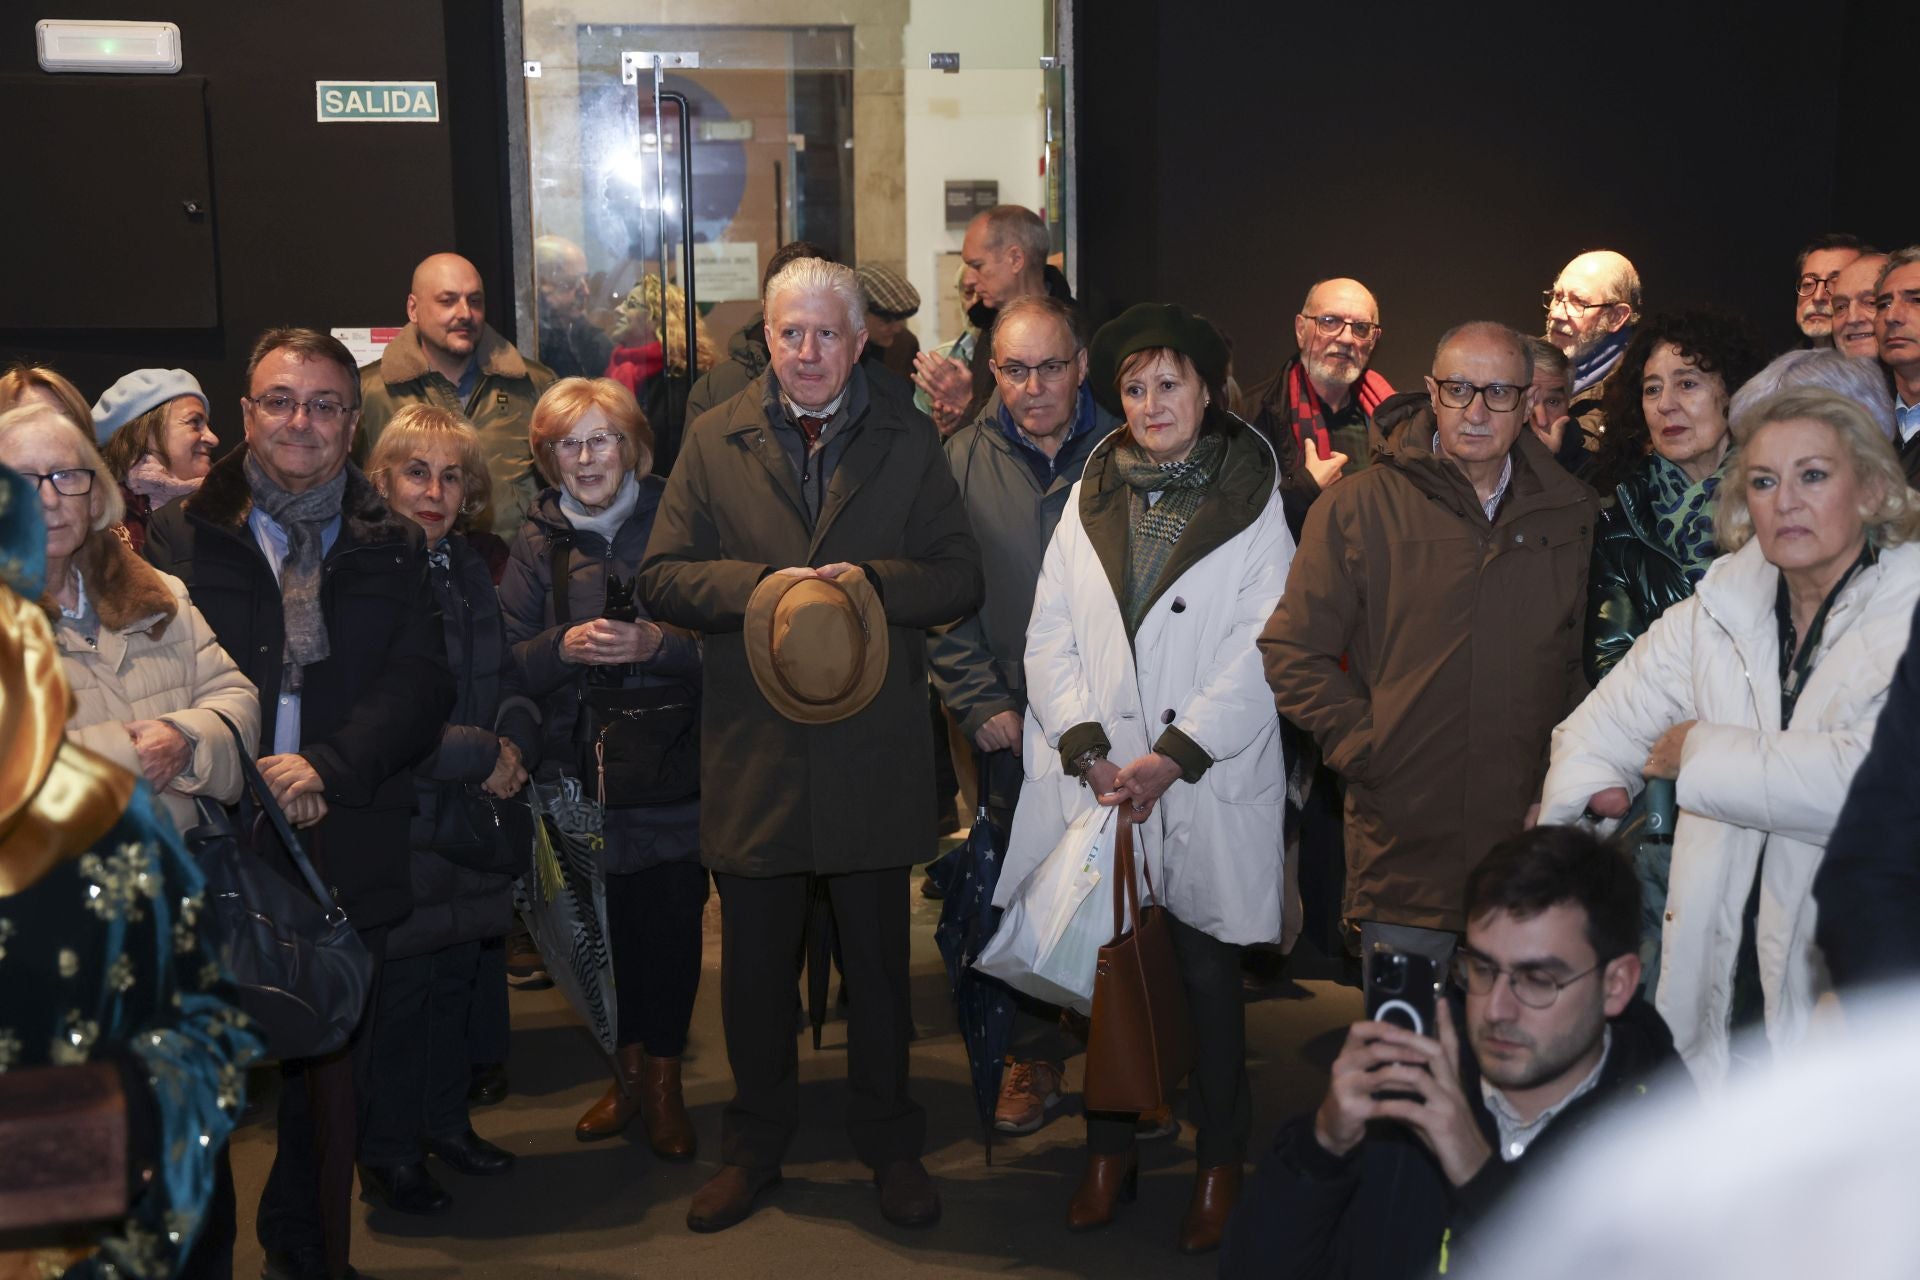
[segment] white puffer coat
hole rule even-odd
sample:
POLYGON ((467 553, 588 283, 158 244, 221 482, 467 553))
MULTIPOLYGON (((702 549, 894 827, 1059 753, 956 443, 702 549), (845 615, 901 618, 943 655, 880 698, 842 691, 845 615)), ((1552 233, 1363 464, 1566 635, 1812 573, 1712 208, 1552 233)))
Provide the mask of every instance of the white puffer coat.
POLYGON ((257 690, 220 645, 205 619, 189 600, 184 583, 146 564, 112 531, 93 532, 77 557, 87 595, 101 621, 96 644, 89 643, 74 621, 55 613, 54 628, 75 702, 68 726, 68 737, 140 776, 142 772, 124 723, 139 720, 166 720, 194 744, 190 764, 157 798, 182 832, 198 822, 191 796, 204 795, 227 804, 237 799, 243 781, 233 740, 215 713, 224 714, 240 731, 251 753, 257 745, 260 714, 257 690))
POLYGON ((1124 581, 1126 494, 1109 464, 1119 431, 1095 450, 1047 549, 1028 630, 1025 663, 1029 702, 1022 753, 1026 776, 994 902, 1001 907, 1055 846, 1073 818, 1096 803, 1093 792, 1063 771, 1061 735, 1081 724, 1099 724, 1110 742, 1109 759, 1123 765, 1147 753, 1167 727, 1176 729, 1212 759, 1197 783, 1176 780, 1135 835, 1159 901, 1183 922, 1229 944, 1278 941, 1282 925, 1284 768, 1277 716, 1254 641, 1279 599, 1293 554, 1270 451, 1250 429, 1234 426, 1222 473, 1176 549, 1170 583, 1163 578, 1130 646, 1107 562, 1095 544, 1120 557, 1124 581), (1180 570, 1189 537, 1210 527, 1237 530, 1180 570))
POLYGON ((1812 672, 1783 731, 1776 598, 1780 571, 1764 559, 1757 540, 1712 564, 1694 597, 1670 608, 1552 736, 1552 760, 1542 793, 1541 822, 1576 822, 1594 794, 1612 786, 1639 792, 1642 767, 1654 742, 1672 725, 1695 719, 1682 751, 1677 790, 1680 813, 1675 830, 1656 1002, 1696 1080, 1707 1087, 1722 1082, 1728 1070, 1731 988, 1744 908, 1758 863, 1762 888, 1756 938, 1769 1040, 1779 1049, 1804 1038, 1814 1003, 1831 986, 1814 944, 1812 881, 1854 774, 1864 758, 1920 600, 1920 545, 1893 547, 1856 573, 1831 607, 1812 672))

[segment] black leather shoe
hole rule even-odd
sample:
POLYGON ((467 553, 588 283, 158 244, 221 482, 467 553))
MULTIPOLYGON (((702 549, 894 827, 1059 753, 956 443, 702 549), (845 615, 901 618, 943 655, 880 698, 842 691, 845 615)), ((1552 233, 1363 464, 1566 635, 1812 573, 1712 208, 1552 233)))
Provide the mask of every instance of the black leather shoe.
POLYGON ((391 1166, 360 1165, 362 1198, 381 1204, 397 1212, 415 1215, 435 1215, 445 1211, 452 1205, 452 1198, 420 1161, 391 1166))
POLYGON ((426 1138, 423 1144, 428 1152, 458 1172, 472 1176, 490 1176, 504 1173, 512 1169, 515 1159, 513 1154, 483 1139, 470 1128, 464 1134, 451 1138, 426 1138))
POLYGON ((467 1096, 469 1104, 485 1106, 498 1103, 508 1095, 510 1086, 508 1073, 503 1063, 478 1064, 472 1068, 470 1089, 467 1096))
POLYGON ((924 1165, 917 1159, 893 1161, 875 1173, 874 1180, 879 1189, 882 1214, 888 1222, 900 1227, 918 1227, 931 1225, 939 1219, 941 1212, 940 1201, 924 1165))

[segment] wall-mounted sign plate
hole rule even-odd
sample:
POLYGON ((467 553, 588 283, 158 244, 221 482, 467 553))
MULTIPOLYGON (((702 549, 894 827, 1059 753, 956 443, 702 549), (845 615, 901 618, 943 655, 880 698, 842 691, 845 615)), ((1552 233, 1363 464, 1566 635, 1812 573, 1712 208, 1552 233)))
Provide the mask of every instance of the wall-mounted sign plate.
POLYGON ((395 122, 434 123, 440 120, 437 81, 316 81, 317 121, 324 123, 346 122, 355 123, 395 122))

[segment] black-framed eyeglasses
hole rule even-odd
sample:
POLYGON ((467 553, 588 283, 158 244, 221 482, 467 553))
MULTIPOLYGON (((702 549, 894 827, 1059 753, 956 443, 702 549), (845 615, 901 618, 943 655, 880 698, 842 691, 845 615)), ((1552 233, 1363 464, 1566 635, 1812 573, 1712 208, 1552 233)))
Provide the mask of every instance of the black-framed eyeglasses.
POLYGON ((71 497, 89 494, 93 486, 96 473, 92 468, 67 468, 48 473, 17 472, 21 477, 33 484, 37 496, 42 483, 50 482, 58 495, 71 497))
POLYGON ((1518 406, 1527 387, 1514 384, 1499 383, 1477 384, 1462 380, 1436 380, 1439 402, 1449 408, 1463 410, 1469 407, 1476 395, 1483 396, 1488 409, 1497 412, 1510 411, 1518 406))
POLYGON ((1376 322, 1349 319, 1331 314, 1308 316, 1302 314, 1301 318, 1308 319, 1320 335, 1327 337, 1336 337, 1345 329, 1350 329, 1357 340, 1365 342, 1382 331, 1382 326, 1376 322))
POLYGON ((1043 383, 1053 384, 1059 382, 1075 364, 1072 359, 1050 359, 1030 366, 1016 361, 989 362, 996 375, 1016 385, 1025 385, 1033 373, 1038 373, 1043 383))
POLYGON ((1564 988, 1606 967, 1604 961, 1576 974, 1561 978, 1540 965, 1522 965, 1509 969, 1476 952, 1463 948, 1455 953, 1451 968, 1455 980, 1472 995, 1485 995, 1491 992, 1498 978, 1504 973, 1516 1000, 1527 1007, 1539 1010, 1552 1006, 1564 988))
POLYGON ((1576 295, 1563 291, 1550 290, 1542 292, 1543 308, 1550 313, 1557 308, 1564 308, 1570 312, 1582 312, 1619 305, 1619 301, 1586 302, 1576 295))
POLYGON ((1823 287, 1831 297, 1839 272, 1835 272, 1826 276, 1804 275, 1796 282, 1796 294, 1801 297, 1808 297, 1813 295, 1823 287))
POLYGON ((322 397, 302 401, 283 393, 271 392, 260 396, 246 398, 258 413, 269 422, 280 423, 292 420, 301 409, 307 410, 311 424, 321 427, 330 427, 344 421, 356 408, 333 399, 322 397))

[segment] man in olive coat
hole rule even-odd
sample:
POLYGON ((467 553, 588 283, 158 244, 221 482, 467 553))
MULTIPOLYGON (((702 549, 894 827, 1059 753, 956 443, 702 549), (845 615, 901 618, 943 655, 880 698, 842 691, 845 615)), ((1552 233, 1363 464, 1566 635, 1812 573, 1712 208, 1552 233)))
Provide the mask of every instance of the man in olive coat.
POLYGON ((695 1196, 687 1220, 694 1231, 722 1230, 749 1216, 756 1196, 774 1183, 799 1116, 794 1000, 811 881, 824 878, 831 900, 849 993, 849 1131, 856 1153, 875 1170, 883 1215, 901 1226, 935 1221, 940 1203, 923 1166, 924 1112, 908 1095, 909 868, 935 851, 925 803, 933 761, 926 716, 925 633, 976 608, 984 591, 979 553, 936 431, 900 390, 857 366, 865 340, 863 301, 850 268, 804 258, 785 267, 766 287, 769 371, 693 423, 665 492, 640 576, 653 616, 704 634, 701 842, 721 895, 723 1019, 736 1093, 723 1115, 722 1168, 695 1196), (858 567, 873 584, 888 622, 885 681, 872 702, 843 720, 807 726, 785 718, 762 693, 750 671, 743 619, 757 584, 772 574, 833 579, 858 567))

